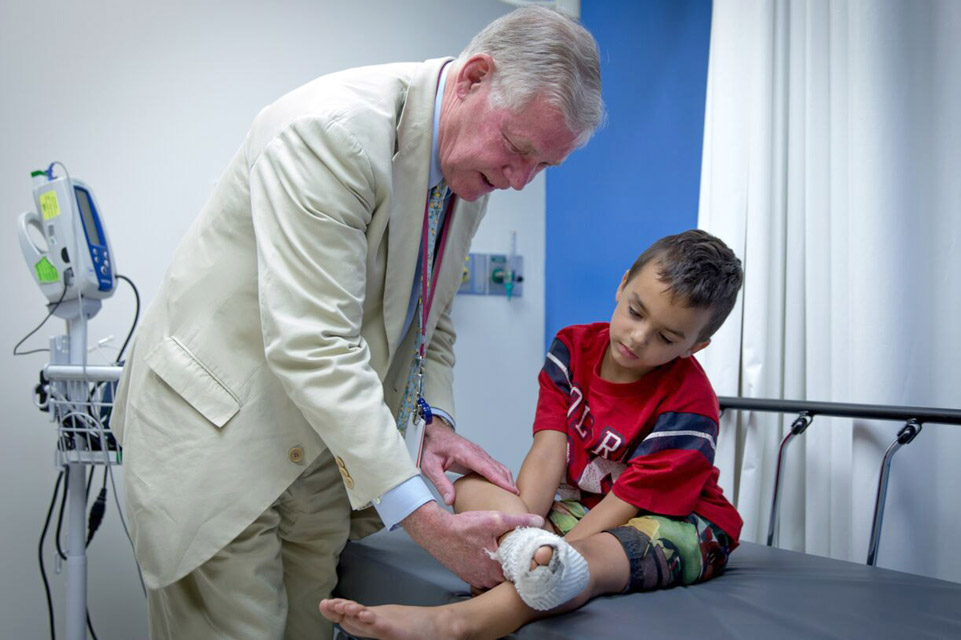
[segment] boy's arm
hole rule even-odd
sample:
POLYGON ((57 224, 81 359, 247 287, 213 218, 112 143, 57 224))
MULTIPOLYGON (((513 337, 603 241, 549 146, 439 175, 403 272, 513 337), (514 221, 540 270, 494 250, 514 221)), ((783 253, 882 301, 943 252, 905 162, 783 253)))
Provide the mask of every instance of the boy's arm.
POLYGON ((612 493, 608 493, 598 504, 589 511, 564 538, 569 541, 578 540, 624 524, 637 515, 638 511, 637 507, 619 498, 612 493))
POLYGON ((533 443, 522 465, 517 483, 521 498, 527 506, 530 512, 546 517, 553 503, 556 492, 565 474, 567 461, 567 434, 562 432, 553 430, 543 430, 535 433, 533 443))

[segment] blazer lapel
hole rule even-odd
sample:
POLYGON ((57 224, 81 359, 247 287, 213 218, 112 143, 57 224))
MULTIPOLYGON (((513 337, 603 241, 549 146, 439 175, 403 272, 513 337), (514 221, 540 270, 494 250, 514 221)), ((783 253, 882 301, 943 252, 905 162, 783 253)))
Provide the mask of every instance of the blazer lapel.
POLYGON ((432 133, 433 110, 438 78, 442 67, 451 58, 428 60, 411 80, 406 100, 397 125, 397 149, 393 159, 392 194, 388 227, 388 243, 383 310, 389 355, 391 359, 403 337, 401 333, 408 309, 413 282, 427 196, 432 133))

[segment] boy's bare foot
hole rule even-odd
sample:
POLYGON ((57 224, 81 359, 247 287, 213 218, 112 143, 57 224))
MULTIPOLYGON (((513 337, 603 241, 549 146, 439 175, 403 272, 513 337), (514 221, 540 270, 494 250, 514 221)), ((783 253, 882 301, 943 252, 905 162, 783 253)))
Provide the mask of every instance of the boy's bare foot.
POLYGON ((442 607, 420 607, 393 605, 367 607, 351 600, 335 598, 322 600, 319 605, 320 612, 328 619, 339 624, 349 633, 360 636, 385 640, 423 640, 427 638, 441 640, 458 640, 468 637, 462 621, 442 607))

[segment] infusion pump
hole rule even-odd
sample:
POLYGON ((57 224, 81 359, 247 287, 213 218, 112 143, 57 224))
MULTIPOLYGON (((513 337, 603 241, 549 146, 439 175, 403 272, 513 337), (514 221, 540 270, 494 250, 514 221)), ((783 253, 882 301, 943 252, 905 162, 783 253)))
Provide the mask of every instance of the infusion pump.
POLYGON ((19 239, 22 251, 35 280, 50 303, 65 302, 79 297, 101 299, 112 296, 116 286, 115 265, 107 235, 93 193, 85 183, 67 176, 54 178, 50 170, 33 172, 33 194, 36 210, 23 213, 19 219, 19 239))

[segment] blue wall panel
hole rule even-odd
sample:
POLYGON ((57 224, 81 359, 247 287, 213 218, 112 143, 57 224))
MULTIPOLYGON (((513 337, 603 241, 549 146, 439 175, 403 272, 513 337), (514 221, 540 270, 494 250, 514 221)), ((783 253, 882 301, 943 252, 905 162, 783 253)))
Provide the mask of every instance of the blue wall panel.
POLYGON ((560 167, 548 170, 546 185, 546 239, 545 336, 548 344, 558 329, 570 324, 609 319, 620 278, 640 252, 659 237, 696 226, 711 15, 711 0, 581 0, 581 20, 597 39, 601 53, 603 93, 608 110, 608 123, 585 148, 577 151, 560 167))

